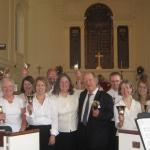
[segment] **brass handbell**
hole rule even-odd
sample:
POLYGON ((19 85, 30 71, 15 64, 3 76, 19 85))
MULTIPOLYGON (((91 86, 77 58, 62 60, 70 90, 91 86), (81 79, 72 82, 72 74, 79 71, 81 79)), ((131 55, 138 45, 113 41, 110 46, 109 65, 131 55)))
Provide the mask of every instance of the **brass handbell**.
POLYGON ((30 68, 30 64, 26 63, 24 63, 24 68, 28 70, 30 68))
MULTIPOLYGON (((1 105, 0 107, 0 114, 4 113, 3 112, 3 109, 1 105)), ((0 122, 0 124, 2 124, 6 121, 2 119, 1 119, 0 122)))
POLYGON ((119 116, 120 115, 124 115, 125 111, 125 107, 127 107, 122 105, 120 106, 116 106, 116 107, 118 111, 119 116))
POLYGON ((3 110, 1 105, 0 108, 0 113, 3 113, 3 110))
POLYGON ((100 102, 96 100, 94 100, 92 104, 92 108, 95 109, 93 110, 100 109, 100 102))
POLYGON ((28 102, 31 106, 33 102, 33 95, 27 95, 28 102))

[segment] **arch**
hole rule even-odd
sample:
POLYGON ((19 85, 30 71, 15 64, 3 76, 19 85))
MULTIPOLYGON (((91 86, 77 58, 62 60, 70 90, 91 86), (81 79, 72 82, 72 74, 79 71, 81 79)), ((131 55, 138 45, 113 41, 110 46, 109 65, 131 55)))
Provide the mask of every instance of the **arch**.
POLYGON ((102 68, 107 69, 113 68, 114 64, 113 57, 114 59, 113 42, 113 14, 111 10, 107 5, 101 3, 97 3, 92 5, 85 11, 84 17, 85 17, 84 23, 85 27, 85 68, 88 69, 95 69, 97 65, 97 61, 95 57, 95 55, 99 52, 103 56, 100 61, 100 64, 102 68))

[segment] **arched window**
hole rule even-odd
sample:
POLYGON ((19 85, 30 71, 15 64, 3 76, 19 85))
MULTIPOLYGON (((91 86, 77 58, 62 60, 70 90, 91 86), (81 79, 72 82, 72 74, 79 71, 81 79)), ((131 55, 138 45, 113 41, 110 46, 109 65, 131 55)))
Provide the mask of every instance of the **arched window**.
POLYGON ((97 65, 97 60, 95 56, 96 55, 97 55, 99 51, 102 56, 103 54, 103 56, 100 60, 100 64, 102 68, 107 69, 113 68, 114 64, 113 58, 114 60, 113 40, 113 23, 112 16, 113 16, 112 12, 109 7, 103 4, 99 3, 91 5, 86 11, 85 14, 85 21, 84 19, 85 27, 85 68, 88 69, 95 69, 97 65))

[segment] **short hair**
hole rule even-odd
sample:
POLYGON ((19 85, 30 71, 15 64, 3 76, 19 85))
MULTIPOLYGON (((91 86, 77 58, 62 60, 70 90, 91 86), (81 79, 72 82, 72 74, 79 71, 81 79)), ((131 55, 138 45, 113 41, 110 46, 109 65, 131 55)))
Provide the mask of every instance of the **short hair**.
POLYGON ((68 91, 70 95, 73 95, 74 91, 73 88, 73 84, 70 77, 65 73, 62 73, 57 79, 54 86, 54 90, 51 92, 55 95, 59 95, 60 91, 60 80, 64 77, 66 77, 68 80, 70 84, 69 89, 68 91))
POLYGON ((109 81, 111 78, 111 77, 116 75, 120 77, 121 81, 123 79, 122 75, 120 74, 122 73, 120 73, 116 71, 117 72, 111 72, 109 76, 109 81))
POLYGON ((12 84, 14 89, 15 84, 14 80, 10 78, 4 77, 1 81, 1 87, 2 89, 5 82, 6 81, 10 81, 12 84))
POLYGON ((98 84, 98 76, 93 72, 85 72, 83 76, 83 80, 85 76, 89 74, 91 74, 96 81, 97 86, 98 84))
POLYGON ((122 84, 124 84, 129 85, 129 86, 132 90, 132 95, 134 92, 134 87, 131 81, 130 81, 126 79, 122 80, 122 81, 119 86, 118 92, 121 96, 121 88, 122 84))
POLYGON ((23 93, 25 93, 24 86, 24 82, 27 81, 31 83, 33 86, 35 81, 34 78, 32 76, 28 75, 29 76, 24 77, 22 81, 20 91, 23 93))
POLYGON ((51 72, 56 72, 57 75, 57 73, 56 69, 50 68, 47 70, 47 77, 50 71, 51 72))
POLYGON ((47 78, 42 76, 38 76, 35 80, 34 89, 36 93, 36 86, 38 81, 41 81, 45 84, 46 88, 46 92, 48 92, 49 88, 49 86, 47 78))
POLYGON ((105 79, 103 75, 102 74, 98 74, 97 76, 98 80, 98 84, 102 83, 101 82, 105 81, 105 79))

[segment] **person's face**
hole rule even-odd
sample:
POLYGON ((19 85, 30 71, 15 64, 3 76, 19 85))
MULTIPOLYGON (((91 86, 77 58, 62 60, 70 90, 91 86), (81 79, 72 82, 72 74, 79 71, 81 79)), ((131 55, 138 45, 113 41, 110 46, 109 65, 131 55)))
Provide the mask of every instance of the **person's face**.
POLYGON ((33 90, 33 86, 29 81, 25 80, 23 86, 24 90, 26 94, 31 94, 33 90))
POLYGON ((112 90, 113 88, 116 92, 119 88, 119 84, 120 86, 121 79, 119 75, 114 75, 110 77, 111 86, 112 90))
POLYGON ((82 78, 82 74, 78 69, 75 73, 76 79, 78 80, 82 78))
POLYGON ((56 80, 57 76, 56 71, 49 71, 47 77, 50 83, 54 83, 56 80))
POLYGON ((4 81, 4 82, 2 86, 2 90, 4 97, 11 97, 12 96, 14 91, 14 87, 11 81, 8 80, 4 81))
POLYGON ((95 78, 94 78, 92 74, 86 74, 84 77, 84 83, 85 87, 89 92, 93 92, 96 88, 97 86, 97 82, 95 78))
POLYGON ((130 84, 125 84, 124 82, 121 86, 121 95, 124 97, 128 97, 132 95, 132 88, 128 85, 130 84))
POLYGON ((21 74, 22 78, 26 77, 29 73, 28 69, 24 68, 21 70, 21 74))
POLYGON ((36 84, 36 93, 39 95, 44 95, 46 92, 46 86, 44 82, 40 80, 38 80, 36 84))
POLYGON ((69 81, 66 77, 62 77, 60 80, 60 92, 65 92, 65 93, 69 91, 70 86, 70 82, 69 81))
POLYGON ((140 81, 138 88, 138 92, 140 96, 146 96, 148 93, 148 89, 146 85, 147 84, 145 84, 141 82, 140 81))

